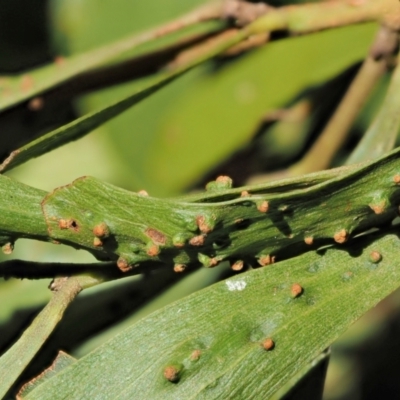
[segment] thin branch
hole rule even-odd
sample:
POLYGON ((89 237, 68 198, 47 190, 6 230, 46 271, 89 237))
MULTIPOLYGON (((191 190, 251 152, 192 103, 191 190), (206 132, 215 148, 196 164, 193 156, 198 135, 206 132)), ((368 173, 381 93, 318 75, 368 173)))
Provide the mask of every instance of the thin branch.
POLYGON ((54 286, 53 295, 50 301, 45 307, 37 316, 29 327, 9 350, 0 357, 0 376, 2 377, 0 381, 0 398, 3 398, 9 389, 43 345, 55 328, 61 319, 66 309, 84 287, 92 286, 95 282, 93 279, 84 276, 73 278, 60 278, 54 286))
POLYGON ((393 54, 397 50, 398 44, 398 34, 386 26, 382 26, 379 30, 377 34, 368 56, 362 65, 354 80, 327 125, 302 160, 290 168, 290 173, 294 175, 316 171, 328 168, 337 152, 343 145, 354 122, 367 100, 376 85, 392 63, 393 54))
POLYGON ((391 150, 395 145, 397 137, 399 133, 400 123, 400 61, 398 58, 396 67, 392 76, 386 96, 380 107, 379 111, 373 122, 345 164, 352 164, 376 158, 391 150))

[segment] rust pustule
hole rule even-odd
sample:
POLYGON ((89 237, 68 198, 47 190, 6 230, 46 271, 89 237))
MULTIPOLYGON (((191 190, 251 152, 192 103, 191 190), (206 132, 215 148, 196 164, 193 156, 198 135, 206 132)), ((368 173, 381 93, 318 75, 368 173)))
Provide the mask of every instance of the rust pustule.
POLYGON ((233 182, 231 178, 228 176, 221 175, 216 178, 216 182, 231 186, 233 182))
POLYGON ((220 260, 214 257, 215 258, 210 258, 209 265, 209 267, 213 267, 218 265, 220 262, 220 260))
POLYGON ((291 291, 291 297, 294 298, 299 297, 303 292, 304 291, 301 285, 297 283, 293 284, 291 287, 290 293, 291 291))
POLYGON ((165 235, 161 232, 153 228, 147 228, 145 231, 145 233, 148 237, 152 239, 152 241, 156 243, 161 245, 165 245, 167 239, 165 235))
POLYGON ((375 263, 379 263, 382 259, 382 254, 380 252, 376 251, 372 251, 369 257, 371 262, 375 263))
POLYGON ((60 219, 58 222, 59 228, 62 229, 68 229, 68 220, 64 219, 60 219))
POLYGON ((268 212, 269 208, 269 202, 267 201, 263 201, 257 204, 257 208, 260 212, 264 213, 268 212))
POLYGON ((29 101, 27 106, 30 111, 39 111, 43 108, 44 104, 44 102, 43 97, 35 97, 29 101))
POLYGON ((117 264, 118 268, 123 272, 127 272, 132 269, 132 266, 130 266, 127 260, 121 257, 119 259, 118 257, 117 264))
POLYGON ((76 231, 80 230, 79 229, 79 227, 77 223, 74 219, 60 219, 58 222, 59 228, 62 229, 72 229, 76 231))
POLYGON ((98 238, 103 238, 108 237, 110 233, 107 224, 104 222, 101 223, 96 225, 93 229, 93 234, 98 238))
POLYGON ((240 197, 249 197, 251 196, 249 192, 245 190, 243 192, 242 190, 240 197))
POLYGON ((213 229, 213 228, 209 222, 208 222, 206 217, 202 215, 200 215, 196 217, 196 223, 198 227, 201 232, 206 234, 212 231, 213 229))
POLYGON ((96 237, 93 240, 93 245, 96 247, 100 247, 104 244, 103 243, 100 238, 96 237))
POLYGON ((174 272, 179 273, 181 273, 185 271, 186 269, 186 265, 182 264, 175 264, 173 270, 174 268, 174 272))
POLYGON ((147 191, 145 190, 140 190, 138 193, 138 195, 144 197, 148 197, 149 195, 147 191))
POLYGON ((399 185, 400 183, 400 175, 398 174, 396 174, 393 178, 394 183, 397 185, 399 185))
POLYGON ((221 259, 222 258, 214 257, 210 257, 205 254, 199 253, 198 255, 198 259, 203 266, 207 268, 211 268, 216 266, 220 263, 221 259))
POLYGON ((232 186, 233 182, 231 178, 227 176, 218 176, 215 181, 208 182, 206 186, 206 190, 209 191, 214 191, 230 189, 232 186))
POLYGON ((179 381, 181 369, 176 366, 171 365, 166 367, 163 372, 164 377, 169 381, 173 383, 177 383, 179 381))
POLYGON ((196 361, 200 359, 201 355, 201 350, 197 349, 195 350, 191 353, 190 359, 193 361, 196 361))
POLYGON ((308 245, 312 245, 314 241, 314 238, 312 236, 308 236, 304 238, 304 242, 308 245))
POLYGON ((264 349, 264 350, 268 351, 273 349, 275 345, 274 341, 270 338, 268 338, 263 341, 262 346, 264 349))
POLYGON ((340 244, 344 243, 348 240, 349 236, 349 234, 347 230, 345 229, 341 229, 341 230, 337 232, 334 234, 334 238, 335 242, 339 243, 340 244))
POLYGON ((146 254, 152 257, 156 256, 160 253, 160 249, 159 246, 153 243, 149 245, 148 245, 146 250, 146 254))
POLYGON ((189 244, 193 246, 202 246, 204 244, 205 240, 205 236, 203 235, 200 235, 193 237, 189 240, 189 244))
POLYGON ((231 268, 232 270, 237 272, 242 270, 244 267, 244 262, 241 260, 239 260, 231 264, 231 268))
POLYGON ((275 262, 275 256, 267 255, 263 255, 258 258, 258 263, 262 266, 264 266, 272 264, 275 262))
POLYGON ((370 208, 374 211, 374 213, 378 215, 384 213, 386 209, 386 204, 383 200, 382 202, 375 204, 370 204, 370 208))
POLYGON ((34 82, 33 78, 29 75, 23 75, 21 79, 21 90, 24 92, 30 91, 32 88, 33 90, 34 82))

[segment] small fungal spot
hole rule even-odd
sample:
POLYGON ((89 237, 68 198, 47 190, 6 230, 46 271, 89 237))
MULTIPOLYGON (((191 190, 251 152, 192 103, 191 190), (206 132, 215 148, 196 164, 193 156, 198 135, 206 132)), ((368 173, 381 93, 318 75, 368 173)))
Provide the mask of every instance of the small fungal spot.
POLYGON ((180 248, 184 247, 187 239, 187 237, 186 235, 182 233, 177 233, 179 234, 174 235, 172 239, 172 242, 175 247, 180 248))
POLYGON ((100 247, 104 244, 103 243, 100 238, 96 237, 95 237, 93 241, 93 245, 96 247, 100 247))
POLYGON ((250 197, 250 193, 248 191, 244 190, 243 192, 242 190, 240 197, 250 197))
POLYGON ((200 350, 196 349, 198 350, 194 350, 191 355, 190 358, 193 361, 198 361, 200 359, 202 351, 200 350))
POLYGON ((54 63, 59 66, 61 66, 65 64, 65 58, 61 56, 56 56, 54 59, 54 63))
POLYGON ((374 213, 378 215, 384 213, 384 212, 386 208, 386 202, 381 202, 377 204, 371 204, 370 207, 374 212, 374 213))
POLYGON ((26 92, 32 89, 34 85, 34 82, 31 76, 29 75, 23 75, 21 79, 21 90, 25 92, 26 92))
POLYGON ((189 244, 193 246, 201 246, 203 245, 205 240, 205 236, 203 235, 200 235, 193 237, 189 240, 189 244))
POLYGON ((109 233, 109 229, 106 223, 102 222, 94 227, 93 229, 93 233, 97 238, 101 238, 108 237, 110 232, 109 233))
POLYGON ((163 374, 165 378, 169 381, 173 383, 177 383, 178 382, 180 378, 181 368, 178 368, 180 367, 174 365, 170 365, 165 368, 163 374))
POLYGON ((263 255, 258 258, 258 263, 262 266, 264 266, 272 264, 275 262, 275 256, 267 255, 263 255))
POLYGON ((370 261, 374 263, 379 263, 382 259, 382 254, 377 251, 372 251, 370 254, 370 261))
POLYGON ((269 208, 269 204, 268 201, 263 201, 257 204, 257 208, 260 212, 264 213, 268 212, 269 208))
POLYGON ((64 219, 60 219, 58 223, 60 229, 68 229, 68 221, 64 219))
POLYGON ((225 185, 229 185, 231 187, 233 183, 232 179, 228 176, 221 175, 216 178, 216 182, 219 183, 221 183, 225 185))
POLYGON ((296 283, 291 286, 291 296, 292 298, 296 298, 300 296, 303 292, 303 289, 301 285, 297 283, 296 283))
POLYGON ((129 264, 127 260, 121 257, 119 259, 118 257, 117 264, 118 268, 123 272, 127 272, 133 268, 129 265, 129 264))
POLYGON ((212 224, 208 221, 206 217, 202 215, 200 215, 196 217, 196 223, 200 231, 205 234, 210 232, 214 229, 213 228, 212 224))
POLYGON ((79 228, 79 227, 76 221, 72 219, 60 219, 58 224, 60 229, 74 229, 76 232, 79 228))
POLYGON ((396 174, 393 178, 394 183, 397 185, 399 185, 400 183, 400 175, 398 174, 396 174))
POLYGON ((152 257, 156 256, 160 253, 160 249, 159 246, 153 243, 151 243, 151 244, 147 246, 146 253, 148 255, 152 257))
POLYGON ((232 186, 233 182, 231 178, 227 176, 218 176, 215 181, 210 181, 212 182, 207 183, 206 188, 207 191, 213 191, 224 190, 232 188, 232 186))
POLYGON ((241 260, 239 260, 231 264, 231 268, 232 270, 237 272, 242 270, 244 267, 244 262, 241 260))
POLYGON ((342 229, 334 234, 334 238, 335 242, 339 243, 340 244, 344 243, 348 240, 349 234, 346 229, 342 229))
POLYGON ((304 238, 304 242, 308 245, 312 245, 314 241, 314 238, 311 236, 306 237, 304 238))
POLYGON ((274 341, 270 338, 268 338, 264 340, 262 344, 263 348, 267 351, 268 351, 273 349, 275 345, 274 341))
POLYGON ((138 193, 138 195, 144 197, 148 197, 149 195, 147 191, 145 190, 140 190, 138 193))
POLYGON ((185 271, 186 269, 186 265, 182 264, 175 264, 173 270, 174 268, 174 272, 179 273, 181 273, 185 271))
POLYGON ((218 265, 220 261, 220 259, 208 257, 207 255, 200 253, 198 255, 198 259, 201 264, 203 264, 203 266, 207 268, 211 268, 214 267, 218 265))
POLYGON ((162 245, 164 245, 166 242, 166 236, 161 232, 153 228, 148 228, 145 230, 145 234, 149 237, 156 243, 162 245))
POLYGON ((10 242, 6 243, 6 244, 2 246, 2 251, 5 255, 9 255, 12 254, 14 248, 14 244, 10 242))
POLYGON ((27 106, 30 111, 39 111, 43 108, 44 104, 44 101, 42 97, 35 97, 29 101, 27 106))

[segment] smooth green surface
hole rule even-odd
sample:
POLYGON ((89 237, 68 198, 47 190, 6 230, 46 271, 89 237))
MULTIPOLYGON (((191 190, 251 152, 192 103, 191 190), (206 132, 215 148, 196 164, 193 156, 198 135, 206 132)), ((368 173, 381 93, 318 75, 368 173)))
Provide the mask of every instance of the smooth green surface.
POLYGON ((383 237, 356 239, 350 248, 329 248, 322 254, 311 252, 273 266, 241 274, 203 290, 150 315, 63 371, 29 394, 27 399, 87 399, 91 398, 104 399, 205 399, 224 398, 247 399, 269 398, 297 372, 315 358, 353 322, 366 311, 400 285, 398 250, 400 241, 396 234, 383 237), (163 378, 164 367, 176 364, 184 365, 180 381, 174 384, 163 378), (299 283, 305 290, 300 297, 293 299, 290 293, 293 283, 299 283), (261 346, 261 341, 272 336, 276 347, 267 353, 261 346), (371 263, 370 258, 371 251, 379 251, 384 257, 379 264, 371 263), (202 353, 197 361, 190 359, 196 349, 202 353))
POLYGON ((393 148, 395 144, 399 132, 400 122, 400 115, 399 111, 400 105, 400 67, 397 66, 392 75, 388 90, 384 100, 381 105, 380 109, 372 124, 367 131, 348 160, 347 164, 357 163, 363 161, 376 158, 393 148))
POLYGON ((0 243, 3 245, 8 242, 13 242, 13 238, 27 238, 36 237, 44 240, 47 235, 47 228, 43 221, 40 203, 46 192, 31 187, 20 183, 9 178, 2 176, 0 180, 0 196, 1 200, 0 204, 1 218, 0 237, 1 235, 0 243))

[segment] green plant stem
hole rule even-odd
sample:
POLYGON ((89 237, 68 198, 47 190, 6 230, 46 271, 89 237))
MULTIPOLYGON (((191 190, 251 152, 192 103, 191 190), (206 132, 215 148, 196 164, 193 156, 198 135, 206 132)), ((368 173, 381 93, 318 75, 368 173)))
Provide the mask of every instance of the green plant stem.
MULTIPOLYGON (((376 85, 387 70, 389 64, 392 56, 397 47, 397 35, 385 26, 382 26, 377 34, 368 56, 362 65, 359 71, 333 115, 319 136, 305 156, 297 163, 289 169, 289 173, 293 175, 299 175, 328 168, 331 164, 333 159, 345 141, 350 130, 356 118, 368 99, 370 94, 376 85), (379 54, 379 58, 375 53, 376 49, 385 48, 385 54, 379 54), (388 47, 386 43, 388 39, 392 41, 388 47)), ((386 143, 383 137, 377 142, 386 143)))
POLYGON ((53 293, 52 298, 42 311, 37 316, 29 327, 22 335, 18 341, 5 353, 0 358, 0 399, 4 396, 35 355, 39 350, 60 321, 67 307, 75 298, 83 288, 91 286, 97 282, 94 279, 84 276, 73 278, 61 278, 59 289, 53 293))
MULTIPOLYGON (((375 161, 334 171, 330 180, 317 179, 317 174, 270 184, 227 189, 226 180, 209 183, 209 193, 176 199, 159 199, 132 193, 89 177, 83 177, 50 193, 41 201, 42 219, 39 226, 47 226, 47 235, 31 233, 31 237, 41 240, 51 240, 88 251, 101 260, 116 261, 121 271, 129 273, 135 267, 145 268, 147 263, 193 267, 201 265, 212 267, 224 260, 231 261, 244 260, 250 263, 263 265, 294 256, 329 243, 344 243, 358 233, 366 232, 374 227, 384 226, 396 217, 400 194, 400 148, 375 161)), ((0 219, 0 231, 17 239, 20 231, 27 230, 22 223, 15 232, 12 226, 13 217, 19 224, 18 215, 14 214, 7 225, 0 219)), ((320 176, 326 179, 330 174, 324 171, 320 176)), ((55 267, 54 276, 58 273, 55 267)))
POLYGON ((357 163, 362 161, 369 160, 376 158, 391 150, 394 146, 399 132, 400 124, 400 62, 398 59, 398 63, 392 76, 386 96, 372 124, 367 131, 346 163, 347 164, 357 163))

